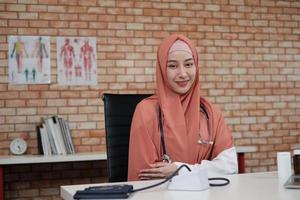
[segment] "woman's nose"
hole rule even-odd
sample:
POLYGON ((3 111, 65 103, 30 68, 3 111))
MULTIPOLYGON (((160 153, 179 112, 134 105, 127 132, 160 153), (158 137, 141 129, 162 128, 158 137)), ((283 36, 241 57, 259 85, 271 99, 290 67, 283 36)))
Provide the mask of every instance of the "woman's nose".
POLYGON ((178 72, 179 76, 184 77, 187 75, 186 68, 182 65, 180 65, 178 69, 178 72))

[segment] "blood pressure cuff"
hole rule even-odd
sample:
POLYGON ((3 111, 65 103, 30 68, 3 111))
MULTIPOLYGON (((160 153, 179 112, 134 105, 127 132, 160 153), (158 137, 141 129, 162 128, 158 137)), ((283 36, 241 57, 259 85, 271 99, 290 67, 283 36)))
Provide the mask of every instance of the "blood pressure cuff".
POLYGON ((83 190, 78 190, 73 197, 73 198, 78 200, 83 199, 121 199, 128 198, 133 191, 133 186, 131 185, 121 184, 123 185, 115 185, 103 186, 99 186, 89 187, 83 190))

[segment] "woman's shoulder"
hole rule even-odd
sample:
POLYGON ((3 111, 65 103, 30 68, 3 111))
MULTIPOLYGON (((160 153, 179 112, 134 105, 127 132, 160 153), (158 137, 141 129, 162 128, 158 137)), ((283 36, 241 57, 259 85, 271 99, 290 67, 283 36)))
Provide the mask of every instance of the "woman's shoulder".
POLYGON ((156 124, 157 126, 157 114, 158 102, 156 98, 153 98, 153 96, 147 97, 149 98, 144 99, 137 104, 134 114, 134 120, 135 128, 146 127, 155 127, 156 124))
POLYGON ((156 111, 158 107, 158 98, 157 100, 156 95, 153 95, 149 97, 144 99, 138 103, 136 107, 136 111, 138 111, 145 114, 149 113, 156 112, 156 111))

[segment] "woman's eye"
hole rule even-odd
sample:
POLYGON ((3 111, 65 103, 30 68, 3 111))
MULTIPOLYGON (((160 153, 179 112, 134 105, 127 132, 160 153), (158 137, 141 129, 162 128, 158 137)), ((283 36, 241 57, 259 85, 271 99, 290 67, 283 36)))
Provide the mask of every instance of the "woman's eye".
POLYGON ((185 66, 187 67, 191 67, 195 64, 191 63, 186 63, 185 66))
POLYGON ((168 68, 176 68, 176 65, 172 64, 170 64, 169 63, 168 68))

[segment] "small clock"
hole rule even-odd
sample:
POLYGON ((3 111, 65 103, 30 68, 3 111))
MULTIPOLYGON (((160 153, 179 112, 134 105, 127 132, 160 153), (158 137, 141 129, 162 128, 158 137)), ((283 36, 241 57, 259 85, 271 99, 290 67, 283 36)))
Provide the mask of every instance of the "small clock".
POLYGON ((25 153, 27 149, 27 144, 25 140, 21 138, 15 138, 15 140, 14 138, 10 144, 10 150, 13 154, 17 155, 21 155, 25 153))

